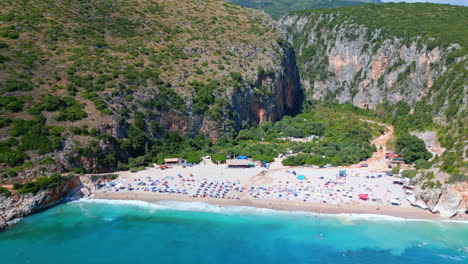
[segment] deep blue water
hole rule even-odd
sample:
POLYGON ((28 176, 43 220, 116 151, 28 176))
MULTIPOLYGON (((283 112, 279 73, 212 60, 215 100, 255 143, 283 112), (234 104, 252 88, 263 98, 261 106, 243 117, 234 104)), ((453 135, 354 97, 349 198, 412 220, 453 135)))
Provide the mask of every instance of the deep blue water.
POLYGON ((288 213, 269 210, 240 207, 223 208, 199 203, 166 203, 155 205, 142 202, 102 202, 83 201, 65 204, 23 219, 12 228, 0 234, 0 263, 133 263, 328 263, 390 264, 405 263, 468 263, 468 224, 453 222, 407 221, 389 217, 365 216, 319 216, 309 213, 288 213))

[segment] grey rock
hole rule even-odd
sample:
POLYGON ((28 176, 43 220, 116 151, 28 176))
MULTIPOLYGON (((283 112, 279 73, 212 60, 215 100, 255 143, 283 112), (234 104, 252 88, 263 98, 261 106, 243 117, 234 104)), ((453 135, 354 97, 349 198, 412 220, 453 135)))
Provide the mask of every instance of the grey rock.
POLYGON ((444 49, 436 48, 429 50, 425 44, 421 45, 417 38, 409 42, 405 40, 383 36, 379 29, 369 33, 367 28, 349 23, 345 26, 340 25, 330 29, 319 28, 324 20, 332 24, 337 17, 333 15, 322 15, 317 19, 304 15, 293 14, 282 17, 279 21, 288 33, 288 40, 294 40, 298 48, 298 57, 302 56, 301 61, 302 74, 301 79, 302 85, 306 88, 309 99, 322 99, 326 96, 331 94, 341 103, 350 102, 359 107, 367 106, 374 109, 378 103, 385 102, 395 103, 403 99, 411 105, 423 95, 427 93, 436 78, 445 72, 446 68, 442 67, 444 56, 452 47, 444 49), (400 74, 405 74, 405 78, 398 80, 400 74), (383 37, 383 42, 375 41, 383 37), (408 74, 404 73, 409 70, 408 74))
POLYGON ((420 192, 416 192, 415 196, 421 200, 427 205, 428 209, 432 211, 433 209, 437 204, 442 193, 440 190, 427 189, 420 192))

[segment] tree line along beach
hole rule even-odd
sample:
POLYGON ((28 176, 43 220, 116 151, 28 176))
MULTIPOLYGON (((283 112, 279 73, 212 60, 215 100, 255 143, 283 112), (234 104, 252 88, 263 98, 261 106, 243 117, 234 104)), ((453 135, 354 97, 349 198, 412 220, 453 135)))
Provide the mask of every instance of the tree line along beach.
POLYGON ((173 166, 163 169, 158 166, 134 173, 128 172, 117 172, 117 179, 96 179, 96 188, 92 192, 92 197, 99 199, 124 200, 140 200, 149 202, 162 201, 199 201, 222 206, 249 206, 291 211, 310 211, 318 213, 335 214, 380 214, 413 219, 445 219, 439 216, 412 206, 405 197, 407 193, 401 184, 394 184, 392 176, 366 168, 326 168, 288 167, 282 166, 280 159, 276 159, 268 169, 260 166, 249 168, 229 168, 225 164, 217 165, 210 162, 193 166, 173 166), (340 171, 346 171, 346 176, 340 176, 340 171))

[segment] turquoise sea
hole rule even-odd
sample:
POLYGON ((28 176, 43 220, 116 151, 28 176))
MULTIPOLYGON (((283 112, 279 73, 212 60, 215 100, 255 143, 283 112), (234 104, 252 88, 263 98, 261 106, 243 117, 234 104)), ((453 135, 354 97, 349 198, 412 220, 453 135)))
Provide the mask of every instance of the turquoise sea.
POLYGON ((282 263, 343 263, 376 264, 419 263, 423 264, 438 263, 468 263, 468 224, 460 222, 411 221, 391 217, 367 215, 353 216, 346 215, 320 216, 310 213, 292 213, 245 207, 221 207, 199 203, 163 202, 156 204, 133 201, 79 201, 61 205, 21 220, 7 231, 0 233, 0 264, 32 263, 100 263, 282 263))

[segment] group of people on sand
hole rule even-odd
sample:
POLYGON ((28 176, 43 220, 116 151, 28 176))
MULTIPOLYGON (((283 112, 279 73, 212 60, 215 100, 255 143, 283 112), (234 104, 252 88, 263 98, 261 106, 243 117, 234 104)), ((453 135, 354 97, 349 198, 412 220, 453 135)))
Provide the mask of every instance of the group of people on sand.
POLYGON ((213 177, 195 176, 191 173, 178 174, 173 176, 154 175, 143 177, 121 177, 100 187, 102 192, 148 192, 164 194, 183 195, 194 198, 241 199, 241 192, 247 192, 242 197, 249 197, 255 199, 284 200, 286 201, 345 204, 373 203, 378 206, 396 195, 400 195, 399 191, 391 185, 391 179, 381 179, 383 176, 369 176, 356 174, 351 177, 343 177, 338 174, 325 176, 305 176, 285 171, 273 177, 273 182, 267 185, 251 184, 244 184, 238 179, 213 179, 213 177))
POLYGON ((345 203, 358 204, 365 202, 373 202, 376 204, 381 204, 392 195, 398 194, 387 188, 385 184, 389 179, 382 179, 376 176, 362 176, 358 175, 349 181, 347 177, 337 175, 327 178, 320 176, 311 180, 304 177, 290 177, 285 181, 278 180, 267 186, 248 186, 248 192, 254 199, 270 199, 292 201, 297 201, 339 204, 345 203))
POLYGON ((242 192, 242 186, 239 181, 209 181, 205 179, 200 180, 196 179, 191 173, 188 177, 184 177, 179 173, 177 177, 167 176, 159 178, 149 176, 143 179, 139 178, 129 179, 121 178, 98 187, 104 192, 149 192, 165 194, 186 195, 190 197, 207 197, 225 199, 239 199, 239 193, 242 192))

